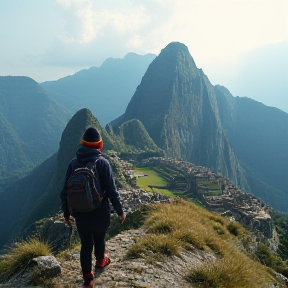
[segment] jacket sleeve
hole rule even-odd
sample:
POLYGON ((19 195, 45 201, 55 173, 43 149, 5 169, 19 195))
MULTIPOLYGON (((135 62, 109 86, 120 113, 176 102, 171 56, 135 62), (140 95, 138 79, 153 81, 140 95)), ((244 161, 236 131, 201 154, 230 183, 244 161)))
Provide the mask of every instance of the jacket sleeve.
POLYGON ((64 185, 60 193, 61 204, 62 210, 64 214, 64 218, 67 219, 69 218, 70 214, 67 204, 67 181, 70 176, 72 172, 71 161, 70 164, 68 166, 66 173, 64 185))
POLYGON ((99 164, 97 163, 97 173, 99 170, 99 178, 101 183, 101 187, 103 191, 105 191, 107 196, 110 200, 116 212, 120 217, 123 213, 122 205, 120 201, 120 196, 116 188, 112 170, 110 165, 108 161, 105 159, 101 159, 97 162, 100 162, 99 164))

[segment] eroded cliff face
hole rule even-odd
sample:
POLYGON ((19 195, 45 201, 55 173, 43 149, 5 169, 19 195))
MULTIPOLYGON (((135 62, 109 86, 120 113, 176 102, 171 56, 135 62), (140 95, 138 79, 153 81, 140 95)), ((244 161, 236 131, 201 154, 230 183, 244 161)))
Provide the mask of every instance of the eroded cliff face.
POLYGON ((288 114, 274 107, 269 107, 257 101, 244 97, 233 97, 227 88, 217 85, 214 88, 217 99, 219 114, 221 120, 221 124, 228 138, 230 145, 241 164, 244 169, 245 176, 249 184, 250 190, 253 194, 260 198, 274 208, 281 211, 286 212, 288 203, 286 178, 288 169, 288 132, 287 128, 288 124, 288 114))
POLYGON ((159 55, 150 65, 128 106, 124 115, 111 124, 116 126, 129 120, 135 118, 140 120, 143 124, 151 137, 160 148, 166 151, 167 156, 188 161, 200 165, 207 166, 215 171, 219 171, 236 182, 238 170, 238 164, 236 159, 221 125, 214 88, 202 70, 197 68, 194 61, 189 52, 187 47, 181 43, 173 42, 163 49, 159 55))

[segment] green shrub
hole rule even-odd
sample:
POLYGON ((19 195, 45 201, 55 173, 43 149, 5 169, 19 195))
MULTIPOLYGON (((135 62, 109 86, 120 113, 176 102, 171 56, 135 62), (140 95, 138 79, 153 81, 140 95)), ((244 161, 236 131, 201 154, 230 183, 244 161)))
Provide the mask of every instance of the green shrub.
POLYGON ((267 246, 261 243, 259 243, 257 248, 256 255, 262 264, 269 267, 282 274, 286 276, 288 273, 288 269, 287 267, 280 257, 272 253, 267 246))

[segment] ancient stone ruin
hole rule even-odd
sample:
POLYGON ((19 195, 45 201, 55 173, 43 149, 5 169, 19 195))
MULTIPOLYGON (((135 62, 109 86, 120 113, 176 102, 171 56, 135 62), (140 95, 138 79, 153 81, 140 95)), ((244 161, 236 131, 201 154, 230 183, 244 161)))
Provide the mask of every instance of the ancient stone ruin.
POLYGON ((232 219, 234 219, 242 224, 243 226, 251 231, 262 234, 266 237, 271 238, 273 229, 272 222, 270 214, 271 208, 260 200, 251 194, 246 193, 239 188, 234 186, 229 179, 224 178, 222 174, 212 172, 209 168, 195 165, 188 162, 159 157, 152 158, 146 159, 143 164, 148 166, 169 167, 182 172, 186 178, 187 184, 187 190, 185 194, 194 199, 198 199, 210 212, 224 213, 230 211, 232 219), (218 186, 219 195, 210 195, 209 185, 206 183, 218 186), (205 179, 206 185, 200 186, 199 181, 205 179))

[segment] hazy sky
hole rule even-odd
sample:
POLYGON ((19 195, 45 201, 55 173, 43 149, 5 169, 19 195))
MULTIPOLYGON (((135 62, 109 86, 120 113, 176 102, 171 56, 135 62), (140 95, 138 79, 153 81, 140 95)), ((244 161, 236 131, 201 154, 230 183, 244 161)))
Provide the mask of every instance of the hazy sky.
MULTIPOLYGON (((101 65, 103 61, 109 57, 120 58, 124 57, 127 52, 134 52, 140 54, 153 53, 157 55, 169 42, 178 41, 186 44, 198 67, 203 69, 213 84, 219 83, 229 88, 228 74, 226 81, 225 74, 229 66, 246 53, 267 45, 282 43, 288 43, 288 0, 282 0, 104 0, 0 0, 0 75, 26 75, 39 82, 50 80, 55 80, 85 68, 101 65)), ((284 92, 281 100, 273 99, 269 103, 265 100, 257 99, 265 104, 281 108, 288 112, 288 91, 284 92), (287 98, 284 103, 283 97, 287 98)), ((240 94, 240 90, 232 92, 240 94)), ((252 99, 254 95, 246 95, 252 99)))

